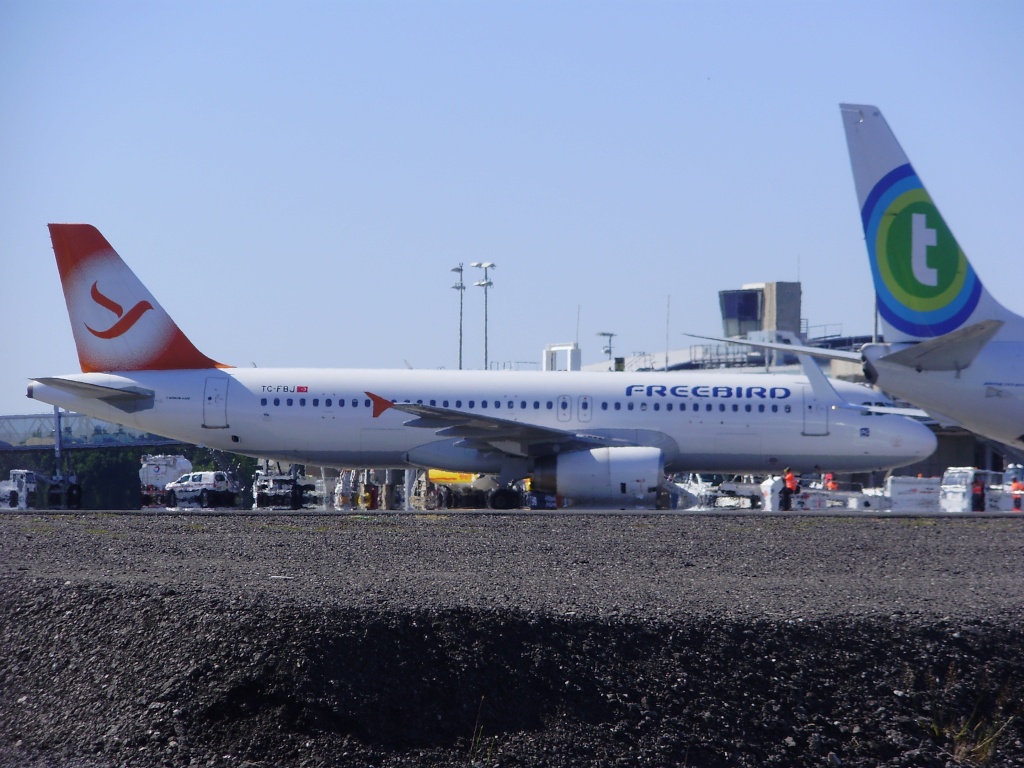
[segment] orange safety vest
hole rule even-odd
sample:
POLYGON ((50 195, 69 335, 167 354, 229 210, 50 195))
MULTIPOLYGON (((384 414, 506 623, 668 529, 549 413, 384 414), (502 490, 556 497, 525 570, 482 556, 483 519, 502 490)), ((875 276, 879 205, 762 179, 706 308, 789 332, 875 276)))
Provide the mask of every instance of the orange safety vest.
POLYGON ((790 472, 785 475, 785 484, 788 489, 795 492, 798 488, 798 484, 794 474, 790 472))

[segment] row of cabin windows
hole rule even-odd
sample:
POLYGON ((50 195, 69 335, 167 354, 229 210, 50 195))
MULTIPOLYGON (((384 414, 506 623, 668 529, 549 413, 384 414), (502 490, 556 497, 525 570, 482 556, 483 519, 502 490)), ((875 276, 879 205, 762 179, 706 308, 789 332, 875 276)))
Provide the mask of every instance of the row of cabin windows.
MULTIPOLYGON (((273 406, 292 406, 296 404, 301 407, 307 406, 307 398, 287 398, 272 398, 273 406)), ((701 411, 712 412, 715 408, 713 403, 692 403, 689 409, 693 412, 701 411)), ((776 404, 767 405, 759 402, 755 408, 758 413, 770 412, 775 413, 779 412, 780 406, 776 404)), ((617 411, 622 410, 623 403, 616 401, 610 404, 606 402, 601 403, 601 409, 606 411, 610 408, 617 411)), ((350 401, 340 398, 337 400, 338 407, 345 407, 349 401, 354 409, 360 406, 360 400, 354 397, 350 401)), ((559 402, 559 409, 565 412, 571 405, 566 399, 559 402)), ((748 413, 754 412, 754 404, 745 403, 742 410, 748 413)), ((553 401, 547 401, 543 403, 544 410, 553 410, 555 405, 553 401)), ((312 398, 308 400, 312 407, 320 407, 320 398, 312 398)), ((638 406, 634 401, 626 402, 626 410, 633 411, 638 406)), ((589 411, 590 403, 584 399, 580 404, 580 410, 589 411)), ((717 403, 717 410, 724 413, 728 410, 726 403, 717 403)), ((490 401, 482 400, 478 402, 481 409, 490 408, 490 401)), ((669 402, 664 404, 664 409, 670 412, 674 410, 676 404, 669 402)), ((542 410, 542 401, 533 401, 532 406, 534 410, 542 410)), ((333 398, 327 398, 323 402, 325 408, 333 407, 333 398)), ((740 403, 731 403, 731 412, 740 412, 740 403)), ((477 400, 467 400, 467 408, 474 409, 477 405, 477 400)), ((660 411, 662 406, 661 402, 654 402, 651 407, 655 411, 660 411)), ((678 403, 679 412, 686 412, 688 407, 686 403, 678 403)), ((522 411, 529 408, 526 400, 519 402, 519 407, 522 411)), ((442 399, 439 406, 448 408, 451 401, 442 399)), ((455 409, 462 408, 463 400, 454 400, 455 409)), ((364 407, 371 407, 372 403, 368 398, 361 402, 364 407)), ((507 409, 515 409, 515 400, 507 402, 507 409)), ((647 410, 648 406, 647 402, 640 402, 639 410, 647 410)), ((781 406, 786 413, 791 412, 791 405, 787 404, 781 406)), ((261 398, 261 405, 266 406, 271 402, 268 398, 261 398)), ((501 400, 492 402, 495 409, 501 409, 501 400)), ((430 400, 429 405, 434 407, 438 405, 438 400, 430 400)), ((417 400, 417 404, 424 405, 424 400, 417 400)))
MULTIPOLYGON (((756 408, 756 412, 763 413, 767 411, 774 413, 779 412, 780 408, 778 404, 767 405, 759 402, 756 408)), ((689 409, 694 413, 702 410, 702 403, 692 403, 689 409)), ((749 413, 754 412, 754 405, 746 402, 743 406, 743 411, 749 413)), ((710 412, 714 410, 714 403, 703 403, 704 412, 710 412)), ((740 412, 740 403, 731 403, 731 412, 740 412)), ((726 403, 718 403, 717 411, 724 412, 728 410, 726 403)), ((678 403, 679 412, 686 412, 688 407, 686 403, 678 403)), ((665 404, 665 411, 672 411, 675 407, 671 401, 665 404)), ((661 410, 661 403, 655 401, 651 408, 655 411, 661 410)), ((617 401, 612 404, 614 410, 621 410, 623 404, 617 401)), ((634 410, 635 402, 627 402, 626 410, 634 410)), ((787 413, 791 412, 791 405, 787 404, 781 407, 787 413)), ((645 401, 639 405, 640 410, 647 410, 648 405, 645 401)), ((609 404, 603 401, 601 405, 602 410, 608 410, 609 404)))
MULTIPOLYGON (((275 406, 281 406, 282 404, 289 406, 297 405, 304 408, 307 404, 307 398, 273 398, 271 401, 267 398, 261 398, 261 406, 267 406, 270 402, 275 406)), ((309 401, 312 407, 319 407, 321 402, 319 398, 311 398, 309 401)), ((323 401, 324 407, 332 407, 334 402, 332 398, 327 398, 323 401)), ((351 407, 355 408, 360 406, 360 402, 358 398, 351 398, 351 407)), ((347 401, 339 397, 337 403, 338 407, 346 407, 347 401)), ((365 399, 363 402, 364 407, 370 407, 372 403, 370 399, 365 399)))

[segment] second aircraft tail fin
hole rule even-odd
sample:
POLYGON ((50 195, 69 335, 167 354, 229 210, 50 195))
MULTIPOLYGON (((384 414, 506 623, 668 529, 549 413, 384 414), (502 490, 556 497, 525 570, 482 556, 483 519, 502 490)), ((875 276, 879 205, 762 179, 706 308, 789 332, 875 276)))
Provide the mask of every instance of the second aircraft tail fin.
POLYGON ((883 322, 886 342, 910 342, 933 338, 985 320, 1001 321, 1005 327, 1000 338, 1024 338, 1024 320, 998 303, 984 287, 877 107, 842 103, 841 110, 876 293, 879 314, 883 322))
POLYGON ((49 228, 74 336, 83 372, 188 369, 227 367, 203 355, 191 342, 95 227, 84 224, 50 224, 49 228))

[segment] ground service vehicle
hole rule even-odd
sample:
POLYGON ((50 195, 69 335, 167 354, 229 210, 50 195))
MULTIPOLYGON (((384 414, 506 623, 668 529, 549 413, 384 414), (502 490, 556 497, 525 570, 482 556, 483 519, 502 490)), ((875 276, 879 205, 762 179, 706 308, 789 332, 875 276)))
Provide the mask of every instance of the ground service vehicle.
POLYGON ((216 470, 189 473, 166 485, 165 490, 166 503, 168 507, 178 506, 182 502, 196 502, 202 508, 234 506, 236 497, 236 490, 230 476, 225 471, 216 470))

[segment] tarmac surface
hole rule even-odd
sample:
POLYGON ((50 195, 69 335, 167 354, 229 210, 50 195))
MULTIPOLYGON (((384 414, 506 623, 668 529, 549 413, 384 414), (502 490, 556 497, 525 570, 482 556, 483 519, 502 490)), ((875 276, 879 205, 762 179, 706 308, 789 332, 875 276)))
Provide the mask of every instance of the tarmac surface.
POLYGON ((1015 515, 975 517, 734 513, 574 513, 316 515, 307 513, 5 514, 0 523, 0 765, 56 766, 187 765, 403 766, 508 765, 875 766, 1024 765, 1024 519, 1015 515))

